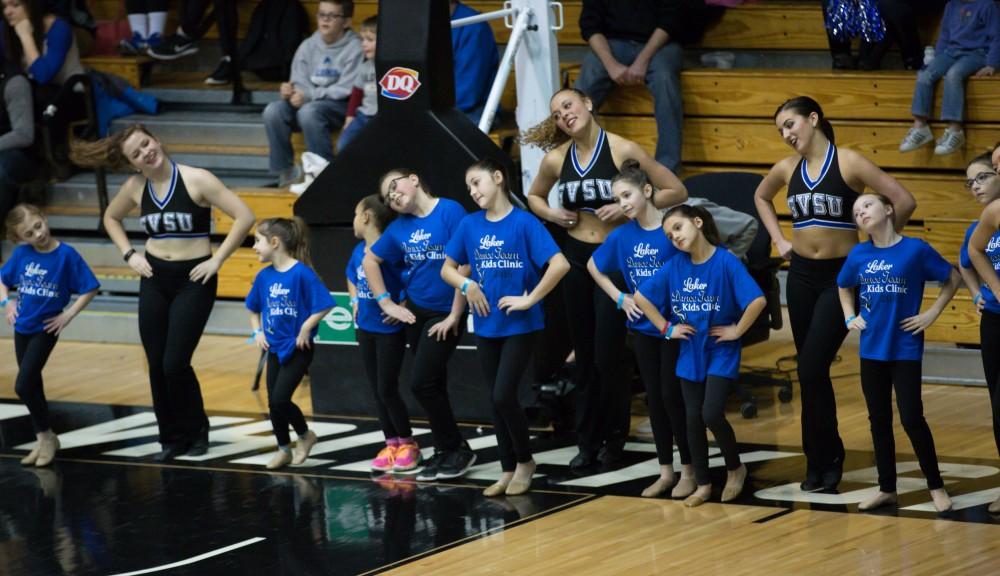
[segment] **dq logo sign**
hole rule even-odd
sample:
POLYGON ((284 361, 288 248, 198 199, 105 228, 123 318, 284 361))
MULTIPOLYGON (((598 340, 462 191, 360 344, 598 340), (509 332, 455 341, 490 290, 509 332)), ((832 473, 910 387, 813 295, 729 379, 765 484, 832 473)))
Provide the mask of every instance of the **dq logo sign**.
POLYGON ((396 100, 405 100, 410 98, 420 87, 419 74, 416 70, 402 67, 393 67, 383 76, 379 82, 380 87, 382 88, 381 93, 384 97, 396 100))

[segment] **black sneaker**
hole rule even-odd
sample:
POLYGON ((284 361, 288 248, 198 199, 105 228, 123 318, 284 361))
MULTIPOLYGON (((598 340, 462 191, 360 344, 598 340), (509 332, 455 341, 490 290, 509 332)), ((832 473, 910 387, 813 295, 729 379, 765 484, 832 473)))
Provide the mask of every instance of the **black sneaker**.
POLYGON ((193 442, 188 450, 187 449, 186 455, 193 456, 202 456, 207 453, 209 446, 207 435, 202 437, 201 437, 193 442))
POLYGON ((569 466, 573 469, 580 469, 593 467, 596 462, 595 456, 592 452, 582 450, 570 461, 569 466))
POLYGON ((154 461, 160 462, 164 462, 175 459, 177 457, 187 453, 187 446, 183 444, 163 444, 163 450, 153 456, 154 461))
POLYGON ((220 61, 216 69, 204 81, 205 84, 212 85, 220 85, 229 84, 232 80, 233 70, 232 72, 231 58, 228 56, 224 56, 220 61))
POLYGON ((457 450, 446 453, 438 467, 436 478, 440 480, 457 478, 464 475, 472 466, 476 460, 476 456, 474 452, 467 447, 462 447, 457 450))
POLYGON ((418 481, 433 481, 437 479, 438 473, 438 469, 443 457, 443 455, 435 451, 435 452, 430 459, 424 461, 422 469, 416 474, 415 479, 418 481))
POLYGON ((800 490, 804 492, 816 492, 822 490, 824 486, 820 476, 820 473, 814 470, 810 469, 807 472, 806 478, 800 485, 800 490))
POLYGON ((195 54, 198 52, 196 41, 181 34, 177 34, 166 39, 158 46, 149 48, 148 55, 155 59, 168 61, 195 54))
POLYGON ((603 446, 599 451, 597 455, 597 459, 603 466, 610 466, 618 462, 624 458, 624 442, 616 441, 610 441, 603 446))
POLYGON ((824 490, 829 491, 835 491, 837 488, 842 478, 843 472, 843 458, 839 458, 833 462, 833 467, 828 469, 823 472, 821 477, 824 490))

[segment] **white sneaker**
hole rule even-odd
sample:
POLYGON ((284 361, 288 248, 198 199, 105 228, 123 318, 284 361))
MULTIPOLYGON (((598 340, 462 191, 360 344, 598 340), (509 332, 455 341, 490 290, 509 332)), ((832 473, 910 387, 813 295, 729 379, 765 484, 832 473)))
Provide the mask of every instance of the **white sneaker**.
POLYGON ((945 155, 954 153, 964 146, 965 140, 964 130, 953 131, 947 128, 943 135, 937 141, 934 151, 935 155, 945 155))
POLYGON ((934 142, 934 136, 928 125, 920 128, 915 127, 911 127, 902 141, 899 147, 900 152, 909 152, 934 142))
POLYGON ((301 195, 310 187, 312 183, 328 165, 329 161, 315 153, 305 152, 301 156, 302 164, 301 164, 304 177, 302 182, 290 186, 289 191, 295 194, 301 195))

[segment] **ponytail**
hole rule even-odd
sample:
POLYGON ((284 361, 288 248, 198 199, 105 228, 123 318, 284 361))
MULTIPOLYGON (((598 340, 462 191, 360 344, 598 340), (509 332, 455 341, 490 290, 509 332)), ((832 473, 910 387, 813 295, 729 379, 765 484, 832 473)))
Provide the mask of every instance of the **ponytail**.
POLYGON ((275 237, 279 239, 287 252, 297 260, 308 266, 312 267, 308 242, 308 236, 309 232, 307 224, 298 216, 290 218, 271 218, 260 221, 257 226, 257 233, 269 240, 275 237))
POLYGON ((664 223, 670 216, 678 215, 687 219, 692 220, 698 218, 702 220, 701 232, 710 244, 717 247, 721 245, 721 236, 710 212, 703 207, 684 204, 680 204, 669 209, 665 214, 663 219, 664 223))
POLYGON ((81 167, 94 169, 99 168, 105 168, 115 171, 123 171, 131 168, 130 160, 125 156, 122 146, 129 137, 136 133, 142 133, 152 138, 156 139, 143 124, 132 124, 123 130, 101 139, 93 142, 78 140, 73 140, 70 145, 70 160, 75 164, 81 167))
MULTIPOLYGON (((559 128, 551 113, 545 120, 530 128, 522 134, 519 140, 521 144, 534 145, 546 152, 547 152, 570 140, 570 136, 559 128)), ((564 88, 554 93, 549 102, 560 94, 567 91, 575 93, 581 100, 589 99, 589 96, 580 90, 573 88, 564 88)), ((595 112, 590 113, 596 116, 595 112)))
POLYGON ((774 114, 774 119, 783 111, 790 110, 802 116, 807 117, 813 113, 816 113, 818 117, 818 127, 830 142, 831 144, 835 144, 835 139, 834 130, 830 122, 826 119, 822 109, 818 102, 807 96, 799 96, 787 100, 778 107, 774 114))

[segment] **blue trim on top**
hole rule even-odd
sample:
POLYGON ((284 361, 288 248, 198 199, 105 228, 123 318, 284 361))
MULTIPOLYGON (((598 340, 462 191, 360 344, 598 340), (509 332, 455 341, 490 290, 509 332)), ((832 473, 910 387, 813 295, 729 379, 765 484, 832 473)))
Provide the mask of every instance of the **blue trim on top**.
POLYGON ((150 180, 147 180, 146 187, 152 201, 160 210, 163 210, 171 200, 174 193, 179 171, 176 164, 172 162, 172 168, 171 179, 167 194, 162 202, 158 200, 154 191, 150 180))
POLYGON ((166 238, 191 238, 210 237, 210 233, 197 233, 193 232, 191 233, 177 233, 151 234, 147 234, 151 238, 157 239, 166 238))
POLYGON ((814 181, 810 179, 807 168, 808 162, 804 157, 800 167, 800 172, 803 182, 808 189, 812 190, 820 184, 828 172, 833 162, 835 146, 829 142, 822 168, 818 178, 814 181))
POLYGON ((856 230, 857 228, 856 224, 836 221, 825 220, 817 218, 813 218, 808 220, 793 223, 793 229, 799 229, 811 227, 819 227, 852 230, 856 230))
POLYGON ((583 177, 592 169, 596 162, 604 145, 606 138, 606 132, 601 127, 596 145, 592 155, 586 167, 582 169, 577 156, 575 140, 571 146, 570 154, 573 166, 579 177, 583 177))

